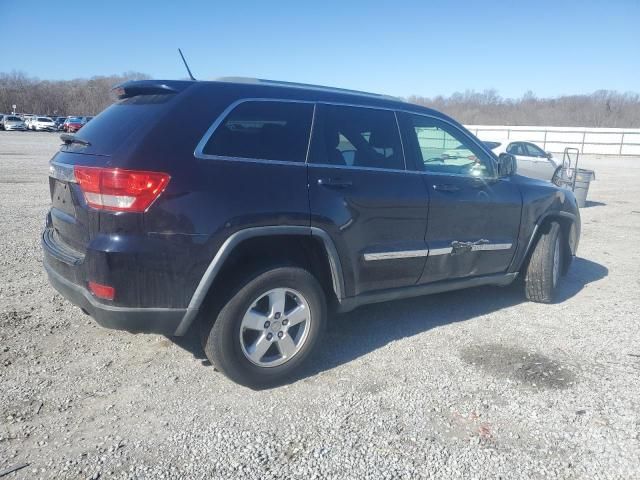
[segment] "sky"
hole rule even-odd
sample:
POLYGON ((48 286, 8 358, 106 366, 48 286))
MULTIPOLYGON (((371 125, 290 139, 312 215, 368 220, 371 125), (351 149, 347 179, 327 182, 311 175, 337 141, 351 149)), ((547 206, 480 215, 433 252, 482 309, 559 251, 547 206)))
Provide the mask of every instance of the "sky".
POLYGON ((212 79, 222 76, 245 76, 343 87, 406 97, 448 95, 457 91, 495 89, 504 97, 519 97, 528 90, 541 97, 588 93, 601 89, 640 92, 640 0, 469 1, 463 0, 355 1, 313 0, 283 1, 97 0, 74 1, 0 0, 0 31, 4 40, 0 49, 0 72, 19 71, 43 79, 73 79, 135 71, 166 79, 184 78, 186 74, 176 49, 181 46, 196 79, 212 79))

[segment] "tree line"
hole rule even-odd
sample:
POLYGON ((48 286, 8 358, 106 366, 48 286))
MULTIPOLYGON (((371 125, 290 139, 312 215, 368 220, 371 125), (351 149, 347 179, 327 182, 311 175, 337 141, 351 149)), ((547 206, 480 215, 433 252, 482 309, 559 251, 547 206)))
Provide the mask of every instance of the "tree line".
POLYGON ((30 77, 21 72, 0 73, 0 113, 12 113, 12 105, 16 105, 16 113, 31 113, 52 116, 67 116, 71 115, 86 116, 94 116, 114 102, 115 97, 111 91, 112 87, 127 80, 148 79, 148 75, 136 72, 127 72, 120 75, 98 76, 87 79, 61 80, 41 80, 30 77))
POLYGON ((408 101, 444 112, 464 124, 471 125, 518 125, 596 127, 636 128, 640 127, 640 93, 622 93, 606 90, 599 90, 589 95, 566 95, 554 98, 538 98, 531 91, 517 99, 507 99, 500 97, 495 90, 487 90, 483 92, 468 91, 463 93, 456 93, 448 97, 438 96, 431 98, 415 96, 409 97, 408 101))
MULTIPOLYGON (((566 95, 554 98, 538 98, 531 91, 516 99, 502 98, 494 89, 481 92, 470 91, 444 96, 427 97, 411 96, 406 100, 412 103, 430 107, 448 114, 464 124, 524 125, 640 128, 640 94, 602 90, 586 95, 566 95)), ((57 81, 37 79, 16 71, 9 73, 0 73, 0 113, 10 113, 15 103, 18 113, 31 113, 55 116, 82 115, 96 115, 114 101, 115 97, 111 91, 112 87, 127 80, 148 79, 148 75, 137 72, 127 72, 120 75, 98 76, 87 79, 61 80, 57 81)))

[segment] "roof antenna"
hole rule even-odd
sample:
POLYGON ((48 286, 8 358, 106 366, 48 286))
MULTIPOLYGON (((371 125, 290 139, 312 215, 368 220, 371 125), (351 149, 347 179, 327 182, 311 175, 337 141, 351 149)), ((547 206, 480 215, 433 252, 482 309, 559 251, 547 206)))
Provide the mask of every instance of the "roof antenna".
POLYGON ((180 48, 178 48, 179 53, 185 66, 191 80, 195 81, 196 80, 192 74, 190 69, 180 48))

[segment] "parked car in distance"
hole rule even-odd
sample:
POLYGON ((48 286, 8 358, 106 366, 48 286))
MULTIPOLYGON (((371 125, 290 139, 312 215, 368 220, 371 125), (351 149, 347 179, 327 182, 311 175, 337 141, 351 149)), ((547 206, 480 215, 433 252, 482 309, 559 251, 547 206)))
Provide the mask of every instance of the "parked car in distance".
POLYGON ((70 133, 74 133, 81 129, 84 125, 83 117, 68 117, 63 123, 62 128, 65 132, 70 133))
POLYGON ((38 116, 33 118, 31 122, 31 129, 35 131, 55 131, 56 129, 55 123, 53 119, 49 117, 38 116))
POLYGON ((5 115, 2 120, 2 124, 1 125, 3 130, 10 131, 16 131, 14 130, 22 131, 26 131, 27 128, 24 121, 19 117, 15 115, 5 115))
POLYGON ((545 303, 552 302, 579 246, 580 215, 573 192, 514 173, 515 157, 505 152, 498 158, 462 125, 442 113, 386 96, 322 87, 252 79, 211 81, 133 81, 117 86, 119 100, 74 135, 62 134, 63 144, 50 162, 51 207, 42 237, 44 265, 52 286, 105 327, 180 336, 192 328, 200 334, 205 353, 217 369, 236 382, 257 389, 286 382, 320 344, 329 310, 348 311, 361 305, 482 285, 508 285, 521 275, 527 299, 545 303))
POLYGON ((57 116, 59 117, 55 117, 54 119, 56 130, 61 130, 61 128, 63 124, 67 117, 57 116))
POLYGON ((517 141, 503 143, 495 142, 484 142, 495 144, 491 149, 495 154, 499 156, 504 153, 511 154, 516 158, 517 164, 517 170, 519 174, 534 178, 551 181, 560 166, 553 158, 551 153, 547 153, 543 149, 531 142, 517 141))
POLYGON ((23 120, 27 129, 30 130, 31 130, 31 128, 30 126, 32 119, 35 117, 30 115, 25 115, 23 118, 23 120))

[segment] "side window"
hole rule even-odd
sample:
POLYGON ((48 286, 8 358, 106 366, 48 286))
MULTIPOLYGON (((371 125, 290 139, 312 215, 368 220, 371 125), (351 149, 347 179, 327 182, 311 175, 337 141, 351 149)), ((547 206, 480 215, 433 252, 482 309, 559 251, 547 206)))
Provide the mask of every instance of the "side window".
POLYGON ((314 130, 310 162, 318 164, 404 170, 405 166, 400 137, 394 112, 370 108, 360 107, 325 105, 319 104, 314 130))
POLYGON ((417 168, 424 171, 437 173, 463 175, 478 177, 488 177, 493 176, 493 161, 490 156, 474 143, 461 131, 445 123, 433 118, 417 115, 410 115, 410 124, 417 148, 417 168))
POLYGON ((522 149, 520 143, 512 143, 507 147, 506 152, 507 153, 514 155, 523 155, 522 149))
POLYGON ((536 157, 542 157, 546 156, 544 151, 535 145, 534 144, 526 143, 524 146, 529 156, 536 157))
POLYGON ((313 104, 305 103, 273 101, 249 101, 240 104, 228 115, 216 129, 203 149, 203 154, 239 158, 273 160, 297 162, 305 162, 313 113, 313 104))

